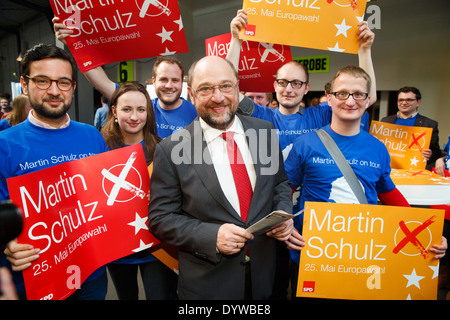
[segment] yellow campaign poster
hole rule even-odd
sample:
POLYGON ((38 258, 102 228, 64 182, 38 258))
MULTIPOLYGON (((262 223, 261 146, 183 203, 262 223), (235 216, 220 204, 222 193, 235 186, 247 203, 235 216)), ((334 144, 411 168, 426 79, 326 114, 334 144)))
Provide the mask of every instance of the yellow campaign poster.
POLYGON ((391 159, 391 168, 395 169, 418 170, 423 170, 426 166, 426 161, 422 155, 423 150, 429 148, 432 134, 432 128, 403 126, 377 121, 371 121, 370 133, 384 143, 389 152, 391 159))
POLYGON ((309 202, 304 205, 308 208, 304 213, 303 234, 307 243, 301 252, 297 292, 297 296, 303 297, 362 300, 430 300, 437 299, 437 288, 439 268, 439 262, 429 250, 433 245, 441 243, 444 215, 445 211, 419 208, 309 202))
POLYGON ((356 54, 358 52, 357 27, 362 20, 365 12, 367 0, 243 0, 243 9, 247 10, 249 20, 246 29, 242 31, 240 37, 245 40, 272 43, 278 44, 356 54))
POLYGON ((390 175, 395 185, 432 185, 445 186, 450 185, 450 179, 441 176, 437 174, 427 170, 414 170, 396 169, 392 169, 390 175))

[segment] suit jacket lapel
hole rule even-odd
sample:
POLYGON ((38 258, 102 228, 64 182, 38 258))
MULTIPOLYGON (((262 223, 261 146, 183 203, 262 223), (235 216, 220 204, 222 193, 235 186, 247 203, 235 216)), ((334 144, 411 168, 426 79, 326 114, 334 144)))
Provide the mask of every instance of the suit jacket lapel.
POLYGON ((252 214, 257 205, 257 201, 261 196, 261 191, 264 181, 263 177, 260 175, 261 171, 261 165, 260 160, 258 154, 260 146, 260 136, 261 132, 257 132, 258 128, 251 125, 246 117, 239 117, 246 133, 246 137, 249 148, 252 158, 254 167, 256 174, 256 180, 248 215, 247 221, 250 221, 252 214), (256 140, 251 142, 249 138, 255 136, 256 140), (255 135, 249 133, 249 130, 255 130, 255 135))

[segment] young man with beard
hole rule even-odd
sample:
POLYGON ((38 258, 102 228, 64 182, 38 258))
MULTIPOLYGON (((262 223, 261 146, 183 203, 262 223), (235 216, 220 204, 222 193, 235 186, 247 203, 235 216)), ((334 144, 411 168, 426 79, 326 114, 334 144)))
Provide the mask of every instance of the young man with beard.
POLYGON ((288 240, 292 230, 292 220, 265 234, 254 235, 245 230, 273 210, 292 211, 292 204, 290 198, 291 192, 284 168, 276 132, 269 122, 236 114, 239 102, 238 79, 237 73, 229 62, 217 56, 208 56, 193 64, 189 72, 188 85, 189 94, 196 107, 199 116, 187 127, 176 132, 158 144, 153 159, 154 168, 150 184, 149 230, 161 240, 178 247, 179 272, 178 291, 179 299, 268 299, 271 294, 274 277, 276 240, 288 240), (236 166, 241 167, 243 180, 235 178, 233 173, 236 166), (243 198, 244 192, 248 192, 247 197, 243 198), (245 191, 240 188, 246 184, 245 191))
MULTIPOLYGON (((76 67, 69 54, 53 45, 40 44, 29 50, 25 55, 20 66, 22 91, 28 96, 32 108, 26 121, 0 133, 0 200, 4 200, 9 198, 7 179, 50 167, 63 162, 108 151, 104 139, 95 127, 71 120, 67 112, 71 106, 76 83, 76 67), (55 158, 64 160, 55 163, 55 158)), ((104 266, 94 272, 69 299, 93 299, 98 300, 106 298, 107 282, 106 270, 104 266)), ((31 262, 39 259, 39 249, 27 244, 19 244, 14 239, 8 245, 5 251, 14 271, 21 271, 31 266, 31 262)), ((14 276, 18 294, 24 300, 26 296, 21 272, 16 272, 14 276)))
MULTIPOLYGON (((190 124, 197 115, 195 108, 190 102, 181 97, 184 73, 184 69, 180 61, 172 57, 159 57, 154 64, 152 80, 157 98, 152 99, 153 106, 156 120, 158 136, 164 138, 176 131, 190 124)), ((110 80, 102 67, 98 67, 84 73, 89 82, 104 96, 109 100, 119 85, 110 80)), ((55 34, 59 40, 65 43, 65 39, 73 33, 73 30, 69 29, 63 24, 58 22, 61 20, 56 16, 53 20, 55 34)))

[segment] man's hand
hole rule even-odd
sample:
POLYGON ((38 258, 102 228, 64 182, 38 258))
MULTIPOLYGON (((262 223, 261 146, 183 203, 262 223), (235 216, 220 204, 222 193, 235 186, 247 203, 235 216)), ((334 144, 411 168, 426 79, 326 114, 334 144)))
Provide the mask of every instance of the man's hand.
POLYGON ((358 26, 357 34, 359 43, 359 48, 362 49, 369 49, 371 48, 375 38, 375 33, 369 28, 367 23, 366 21, 362 21, 358 26))
POLYGON ((246 242, 253 239, 254 237, 251 233, 240 227, 233 224, 224 224, 218 229, 217 242, 217 248, 219 252, 223 254, 230 255, 238 253, 244 247, 246 242))
POLYGON ((60 22, 60 18, 58 17, 54 17, 52 20, 54 31, 56 36, 58 40, 62 42, 66 45, 67 45, 66 41, 65 39, 72 34, 73 34, 73 30, 67 28, 63 23, 58 23, 60 22))
POLYGON ((301 251, 305 245, 305 238, 299 233, 297 229, 294 228, 292 233, 291 234, 291 235, 287 241, 285 241, 285 244, 288 249, 293 250, 301 251))
POLYGON ((289 219, 272 229, 266 232, 266 235, 274 238, 280 241, 288 241, 294 229, 294 224, 292 219, 289 219))
POLYGON ((231 22, 230 25, 230 29, 232 36, 232 38, 236 39, 239 38, 239 32, 243 30, 247 25, 248 21, 247 12, 243 9, 239 9, 236 16, 231 22))
POLYGON ((442 237, 441 244, 439 245, 434 245, 431 249, 430 247, 430 252, 434 253, 436 259, 440 259, 444 257, 445 256, 448 245, 447 244, 447 239, 444 237, 442 237))

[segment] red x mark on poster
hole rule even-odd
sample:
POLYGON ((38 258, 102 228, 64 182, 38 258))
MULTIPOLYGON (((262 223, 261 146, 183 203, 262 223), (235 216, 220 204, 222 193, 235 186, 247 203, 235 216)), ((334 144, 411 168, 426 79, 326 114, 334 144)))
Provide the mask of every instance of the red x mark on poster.
POLYGON ((425 137, 426 132, 424 132, 422 133, 416 137, 416 134, 413 133, 412 136, 412 141, 409 147, 409 149, 411 149, 413 145, 417 145, 417 146, 422 153, 422 147, 419 142, 419 138, 420 140, 424 135, 425 137))
POLYGON ((427 220, 418 227, 412 231, 410 231, 402 219, 399 223, 400 229, 405 233, 405 237, 392 251, 396 254, 404 247, 410 242, 417 247, 424 259, 428 258, 428 253, 425 248, 420 242, 417 237, 419 233, 420 233, 433 223, 435 222, 436 216, 433 216, 427 220))

